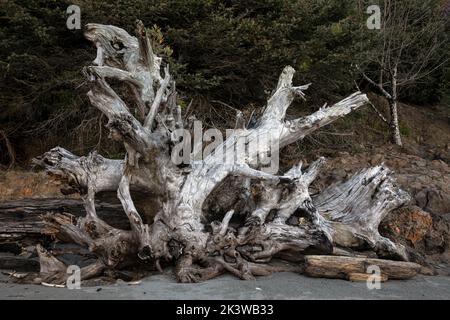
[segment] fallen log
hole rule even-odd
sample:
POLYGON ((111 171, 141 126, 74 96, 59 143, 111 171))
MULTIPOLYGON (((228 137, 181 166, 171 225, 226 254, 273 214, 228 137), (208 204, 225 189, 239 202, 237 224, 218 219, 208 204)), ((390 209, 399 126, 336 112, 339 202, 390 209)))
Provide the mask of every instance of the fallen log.
POLYGON ((421 266, 415 263, 410 262, 386 260, 382 259, 366 258, 342 256, 316 255, 305 255, 304 270, 304 274, 313 277, 333 278, 342 279, 356 279, 360 274, 372 275, 370 269, 379 268, 382 279, 386 277, 389 279, 410 279, 419 273, 421 266))
MULTIPOLYGON (((22 245, 30 240, 36 241, 36 239, 48 233, 46 230, 47 225, 41 217, 49 212, 58 213, 69 213, 75 217, 82 217, 85 213, 82 200, 74 199, 25 199, 0 203, 0 252, 10 250, 2 250, 2 246, 7 246, 11 242, 20 240, 22 245)), ((99 202, 96 205, 100 217, 106 220, 110 225, 125 229, 129 229, 129 224, 127 219, 123 216, 120 204, 112 204, 104 202, 99 202)))
POLYGON ((31 259, 27 257, 18 256, 5 254, 0 252, 0 269, 7 270, 13 270, 18 271, 29 272, 39 270, 40 263, 38 259, 31 259))

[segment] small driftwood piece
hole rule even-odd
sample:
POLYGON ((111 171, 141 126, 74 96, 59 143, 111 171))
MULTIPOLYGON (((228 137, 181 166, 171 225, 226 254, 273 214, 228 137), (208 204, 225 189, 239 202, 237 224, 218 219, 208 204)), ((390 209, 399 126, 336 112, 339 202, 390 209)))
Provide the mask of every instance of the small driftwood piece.
POLYGON ((370 266, 379 267, 381 279, 410 279, 419 273, 421 266, 415 263, 410 262, 386 260, 382 259, 365 258, 341 256, 317 255, 306 255, 304 265, 304 274, 313 277, 333 278, 342 279, 346 279, 354 281, 364 281, 363 275, 372 276, 370 266))

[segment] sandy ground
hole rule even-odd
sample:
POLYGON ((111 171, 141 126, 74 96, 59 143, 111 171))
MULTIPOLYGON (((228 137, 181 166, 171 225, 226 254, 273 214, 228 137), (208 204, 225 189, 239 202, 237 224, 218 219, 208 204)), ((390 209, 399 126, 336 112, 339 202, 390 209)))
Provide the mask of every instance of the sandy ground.
POLYGON ((168 274, 154 275, 144 279, 140 284, 129 285, 123 282, 113 285, 97 287, 83 287, 78 290, 71 290, 64 288, 53 288, 35 285, 20 285, 11 283, 5 275, 0 275, 0 299, 108 299, 217 299, 221 300, 232 299, 450 299, 450 277, 438 276, 419 276, 408 281, 393 280, 381 284, 381 289, 368 290, 366 284, 332 279, 318 279, 305 277, 297 274, 287 272, 259 278, 255 281, 242 281, 227 275, 199 284, 179 284, 168 274))

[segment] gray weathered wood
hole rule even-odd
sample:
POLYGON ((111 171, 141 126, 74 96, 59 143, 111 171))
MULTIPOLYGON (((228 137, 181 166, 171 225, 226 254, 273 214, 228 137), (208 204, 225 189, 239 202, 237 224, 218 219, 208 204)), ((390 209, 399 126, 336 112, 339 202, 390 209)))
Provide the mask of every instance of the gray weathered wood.
POLYGON ((324 161, 322 157, 303 171, 300 164, 283 173, 262 171, 261 159, 267 159, 267 151, 276 154, 285 146, 342 117, 366 104, 368 100, 365 94, 357 92, 328 107, 324 106, 309 116, 289 121, 285 119, 287 110, 296 96, 304 98, 309 85, 293 86, 292 81, 295 71, 290 65, 282 71, 277 85, 258 121, 250 129, 238 118, 236 127, 229 136, 210 153, 200 160, 189 156, 190 163, 179 165, 172 161, 171 152, 176 142, 172 131, 183 128, 180 108, 176 103, 175 83, 171 78, 168 67, 161 71, 161 59, 155 55, 142 23, 137 23, 137 39, 118 27, 96 24, 88 24, 84 35, 97 46, 97 56, 93 65, 84 69, 90 88, 88 94, 91 104, 107 116, 112 139, 122 142, 127 152, 125 160, 110 160, 93 153, 86 157, 78 157, 61 148, 55 148, 36 160, 37 164, 44 166, 48 172, 60 177, 82 196, 87 215, 74 223, 61 216, 46 215, 47 225, 58 230, 61 237, 87 247, 98 256, 99 263, 116 269, 133 262, 137 258, 154 261, 159 269, 161 261, 176 262, 176 275, 180 281, 202 281, 228 271, 244 280, 279 270, 267 264, 273 257, 280 256, 295 260, 309 253, 331 254, 337 245, 354 249, 367 242, 378 254, 394 255, 401 259, 407 259, 400 247, 380 236, 376 230, 383 216, 408 200, 401 190, 397 188, 384 167, 367 169, 346 182, 333 186, 312 198, 308 189, 324 161), (94 204, 96 193, 106 190, 115 190, 131 227, 130 231, 112 227, 97 214, 94 204), (237 185, 242 185, 245 193, 236 197, 237 188, 229 188, 220 209, 225 216, 217 221, 208 220, 211 202, 207 201, 217 189, 230 179, 237 185), (132 196, 131 188, 149 192, 156 214, 152 221, 144 219, 132 196), (108 84, 110 77, 124 82, 133 88, 136 114, 108 84), (226 156, 233 152, 242 138, 248 142, 247 154, 227 163, 226 156), (298 211, 306 212, 306 221, 295 224, 290 222, 298 211), (260 190, 259 196, 252 193, 255 188, 260 190))

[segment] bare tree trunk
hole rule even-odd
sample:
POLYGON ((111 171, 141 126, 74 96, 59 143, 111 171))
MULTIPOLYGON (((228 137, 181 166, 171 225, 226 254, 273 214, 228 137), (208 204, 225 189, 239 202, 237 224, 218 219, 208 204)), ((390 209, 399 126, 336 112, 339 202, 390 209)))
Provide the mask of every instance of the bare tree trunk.
POLYGON ((395 100, 389 100, 390 118, 391 116, 390 127, 390 131, 391 139, 392 143, 394 143, 399 146, 402 146, 402 141, 399 126, 399 125, 397 103, 397 101, 395 100))
MULTIPOLYGON (((378 226, 384 216, 409 200, 408 196, 396 186, 389 170, 382 166, 364 170, 345 182, 331 186, 311 199, 308 189, 325 161, 321 157, 304 170, 301 163, 279 175, 263 171, 262 159, 279 152, 281 148, 344 116, 368 102, 367 95, 357 92, 328 107, 323 107, 311 115, 289 121, 285 119, 286 111, 296 96, 303 97, 309 85, 293 86, 292 81, 295 70, 287 65, 281 74, 276 88, 257 123, 252 128, 238 127, 210 153, 198 161, 192 154, 189 163, 178 164, 171 159, 179 141, 176 133, 184 128, 180 107, 176 103, 175 83, 171 78, 167 65, 161 75, 161 59, 154 54, 143 24, 137 23, 136 39, 120 28, 96 24, 87 25, 85 36, 97 46, 95 65, 86 68, 85 73, 91 86, 88 96, 92 104, 107 116, 112 138, 123 142, 127 154, 125 160, 110 160, 93 153, 86 157, 79 157, 61 148, 52 149, 37 160, 50 173, 55 174, 67 182, 71 189, 82 194, 87 215, 74 222, 60 216, 46 215, 45 222, 55 230, 59 230, 58 236, 89 248, 98 258, 98 262, 90 268, 89 276, 104 269, 119 269, 134 263, 140 259, 152 261, 157 268, 161 270, 160 261, 175 263, 177 279, 183 282, 198 282, 228 272, 245 279, 279 270, 268 264, 275 256, 297 261, 307 253, 331 254, 341 247, 353 250, 370 247, 380 256, 408 260, 404 248, 379 235, 378 226), (131 227, 131 231, 111 227, 97 215, 94 204, 96 192, 115 189, 131 227), (149 191, 156 213, 151 224, 145 223, 135 205, 129 188, 149 191), (126 104, 106 82, 110 77, 125 82, 132 86, 139 119, 135 117, 126 104), (218 222, 208 218, 213 210, 221 212, 222 217, 218 222), (306 219, 300 223, 296 216, 298 211, 304 211, 306 219), (241 150, 231 162, 226 156, 236 150, 241 150), (212 197, 218 197, 220 201, 206 201, 212 197)), ((52 262, 59 273, 62 266, 53 259, 45 259, 44 263, 52 262)))
POLYGON ((399 146, 402 146, 401 134, 400 133, 398 115, 398 107, 397 102, 398 104, 397 87, 397 67, 393 68, 393 73, 391 77, 392 93, 390 98, 388 98, 390 113, 390 131, 392 143, 394 143, 399 146))

